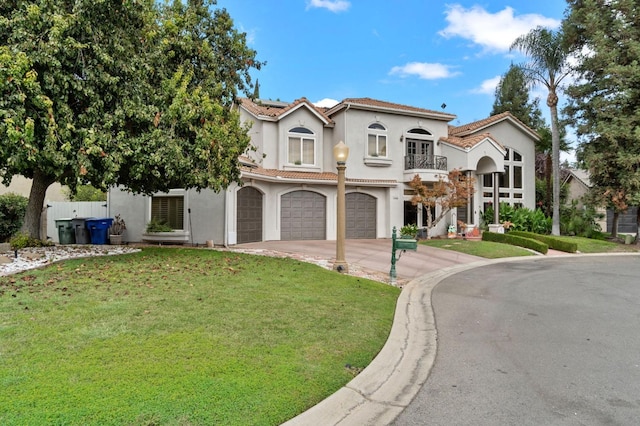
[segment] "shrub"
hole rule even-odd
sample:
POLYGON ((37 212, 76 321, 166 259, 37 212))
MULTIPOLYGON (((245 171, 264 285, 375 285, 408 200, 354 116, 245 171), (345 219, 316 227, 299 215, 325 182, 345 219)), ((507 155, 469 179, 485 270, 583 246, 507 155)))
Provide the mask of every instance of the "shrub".
POLYGON ((21 228, 26 210, 28 198, 12 193, 9 193, 0 195, 0 242, 6 242, 21 228))
POLYGON ((560 220, 560 226, 561 234, 565 235, 578 236, 589 238, 601 238, 601 227, 596 221, 604 216, 596 212, 593 207, 586 207, 582 209, 577 208, 577 202, 574 200, 570 206, 562 206, 560 210, 561 219, 560 220))
POLYGON ((106 201, 107 199, 107 193, 90 185, 78 185, 75 194, 71 192, 71 190, 67 188, 63 189, 63 191, 68 201, 72 201, 77 202, 85 201, 89 202, 106 201))
MULTIPOLYGON (((516 208, 506 203, 501 203, 499 209, 499 219, 500 223, 508 222, 512 223, 510 229, 521 231, 533 232, 539 234, 549 234, 551 230, 551 218, 548 218, 540 209, 532 210, 524 207, 516 208)), ((488 230, 488 224, 493 222, 493 207, 488 207, 482 215, 482 226, 484 230, 488 230)))
POLYGON ((147 233, 160 232, 172 232, 173 228, 164 221, 157 219, 153 218, 147 225, 146 230, 147 233))
POLYGON ((549 247, 546 243, 529 238, 522 237, 514 235, 496 233, 486 231, 482 233, 482 240, 509 244, 526 248, 545 254, 547 253, 549 247))
POLYGON ((552 249, 570 253, 575 253, 577 250, 577 243, 566 241, 560 240, 551 236, 537 234, 528 232, 518 231, 510 231, 509 235, 517 236, 534 239, 542 242, 548 245, 548 247, 552 249))
POLYGON ((410 224, 402 227, 401 227, 400 231, 400 235, 403 236, 407 236, 414 239, 416 238, 419 231, 419 230, 416 224, 410 224))
POLYGON ((47 241, 43 241, 32 237, 25 233, 19 233, 10 239, 10 244, 12 249, 17 250, 28 247, 46 247, 51 246, 54 244, 47 241))

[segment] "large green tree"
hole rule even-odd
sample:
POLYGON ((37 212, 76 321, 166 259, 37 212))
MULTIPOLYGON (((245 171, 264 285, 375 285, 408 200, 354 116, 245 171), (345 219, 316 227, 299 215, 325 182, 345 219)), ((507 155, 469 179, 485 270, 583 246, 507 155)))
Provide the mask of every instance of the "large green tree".
POLYGON ((55 181, 75 189, 78 184, 91 184, 101 190, 116 184, 134 192, 148 193, 167 190, 173 187, 222 189, 239 177, 238 157, 249 147, 247 128, 241 125, 237 111, 232 108, 238 91, 250 95, 252 87, 250 71, 261 67, 253 50, 247 47, 245 35, 236 30, 229 15, 224 9, 214 10, 215 0, 177 0, 164 4, 151 0, 8 0, 0 5, 0 174, 5 184, 18 174, 34 179, 23 229, 38 238, 41 209, 46 189, 55 181))
POLYGON ((554 31, 542 27, 538 27, 519 37, 513 42, 511 49, 520 51, 529 58, 530 62, 520 65, 527 81, 535 85, 541 85, 548 90, 547 105, 550 109, 552 142, 553 195, 552 222, 552 235, 560 235, 560 160, 559 156, 560 150, 560 134, 558 114, 558 92, 562 81, 570 74, 571 70, 567 63, 567 52, 564 45, 562 32, 554 31))
POLYGON ((546 125, 539 107, 539 100, 535 99, 531 100, 529 86, 528 82, 524 73, 520 67, 512 64, 506 73, 502 76, 498 85, 495 91, 495 97, 491 113, 491 115, 496 115, 508 111, 530 128, 536 130, 546 125))
MULTIPOLYGON (((569 0, 564 27, 567 44, 579 59, 576 68, 579 78, 567 90, 570 100, 567 112, 572 119, 580 140, 581 156, 589 170, 596 197, 605 202, 617 212, 625 211, 629 205, 640 206, 640 2, 636 0, 579 0, 569 0)), ((640 209, 638 209, 637 223, 640 227, 640 209)), ((612 232, 617 233, 616 225, 612 232)))

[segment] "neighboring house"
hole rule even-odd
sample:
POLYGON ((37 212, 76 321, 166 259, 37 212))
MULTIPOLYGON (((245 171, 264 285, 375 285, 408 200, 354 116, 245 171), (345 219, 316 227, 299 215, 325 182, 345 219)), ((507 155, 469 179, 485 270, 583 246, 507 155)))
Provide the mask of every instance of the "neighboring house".
MULTIPOLYGON (((574 201, 576 201, 576 207, 580 209, 585 208, 585 202, 584 198, 588 193, 591 187, 589 171, 577 169, 568 169, 567 174, 562 184, 562 185, 567 187, 567 194, 566 203, 570 205, 574 201)), ((599 207, 595 209, 597 213, 602 215, 602 219, 597 220, 597 222, 600 226, 602 231, 605 232, 612 226, 607 223, 607 214, 606 209, 602 207, 599 207)))
POLYGON ((574 200, 578 208, 584 208, 584 196, 587 195, 591 187, 589 171, 577 169, 568 169, 566 177, 562 183, 562 185, 567 187, 567 204, 571 204, 574 200))
POLYGON ((418 173, 424 182, 435 182, 456 167, 476 178, 476 192, 467 207, 454 211, 438 225, 435 235, 446 233, 447 226, 459 220, 479 226, 481 212, 496 200, 533 209, 535 205, 535 143, 539 136, 509 113, 504 113, 466 125, 454 127, 449 125, 456 115, 366 98, 346 99, 330 109, 316 107, 304 97, 292 103, 240 99, 239 109, 243 122, 252 122, 251 140, 256 149, 241 159, 243 186, 233 185, 219 193, 178 189, 152 196, 133 195, 115 188, 109 192, 109 215, 121 214, 127 223, 126 241, 145 240, 144 230, 151 217, 164 218, 174 229, 173 233, 180 241, 201 244, 211 241, 220 246, 267 240, 336 239, 337 166, 332 153, 334 145, 343 140, 350 148, 346 171, 346 200, 347 238, 389 238, 393 228, 412 223, 426 226, 426 214, 410 202, 412 191, 407 183, 418 173))
MULTIPOLYGON (((12 178, 11 184, 8 186, 0 185, 0 194, 13 193, 24 196, 28 198, 30 195, 32 180, 19 175, 17 175, 12 178)), ((45 203, 51 201, 66 201, 66 197, 62 189, 62 185, 58 183, 54 183, 47 189, 45 197, 45 203)))

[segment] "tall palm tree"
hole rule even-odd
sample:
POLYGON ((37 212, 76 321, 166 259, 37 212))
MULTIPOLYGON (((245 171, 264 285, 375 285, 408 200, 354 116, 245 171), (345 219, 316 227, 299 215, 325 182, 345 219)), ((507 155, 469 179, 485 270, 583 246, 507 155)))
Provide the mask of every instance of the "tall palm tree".
POLYGON ((511 46, 511 50, 518 50, 529 57, 530 62, 520 65, 526 79, 533 85, 544 85, 548 90, 547 105, 550 109, 551 117, 552 144, 553 194, 552 223, 552 235, 560 235, 560 216, 559 212, 560 196, 560 163, 559 159, 560 145, 560 134, 558 122, 558 112, 557 107, 559 99, 557 93, 560 83, 571 71, 567 64, 567 58, 568 54, 563 43, 563 35, 561 31, 556 32, 542 27, 537 27, 528 33, 517 38, 511 46))

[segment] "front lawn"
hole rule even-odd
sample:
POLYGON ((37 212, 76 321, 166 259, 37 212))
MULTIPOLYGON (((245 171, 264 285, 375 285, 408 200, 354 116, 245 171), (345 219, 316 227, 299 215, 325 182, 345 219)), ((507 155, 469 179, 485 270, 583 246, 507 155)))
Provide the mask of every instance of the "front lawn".
MULTIPOLYGON (((433 239, 429 240, 421 240, 420 244, 464 253, 486 258, 499 258, 534 255, 532 252, 520 247, 488 241, 467 240, 457 239, 433 239)), ((562 236, 554 238, 577 243, 578 253, 603 253, 626 252, 635 252, 640 251, 640 248, 636 245, 627 245, 609 241, 579 237, 562 236)))
POLYGON ((432 239, 430 240, 421 240, 420 244, 438 248, 446 249, 463 253, 491 259, 498 258, 535 255, 530 251, 520 247, 488 241, 453 239, 432 239))
POLYGON ((277 425, 317 403, 352 379, 356 371, 366 366, 384 345, 391 326, 399 289, 384 284, 343 275, 313 265, 291 260, 208 250, 177 248, 145 248, 142 252, 127 255, 72 260, 0 279, 0 423, 4 425, 122 425, 172 424, 177 425, 277 425))
POLYGON ((627 245, 615 242, 581 237, 559 236, 561 237, 554 237, 564 240, 577 243, 578 252, 583 253, 602 253, 625 252, 635 252, 639 250, 638 246, 634 245, 627 245))

